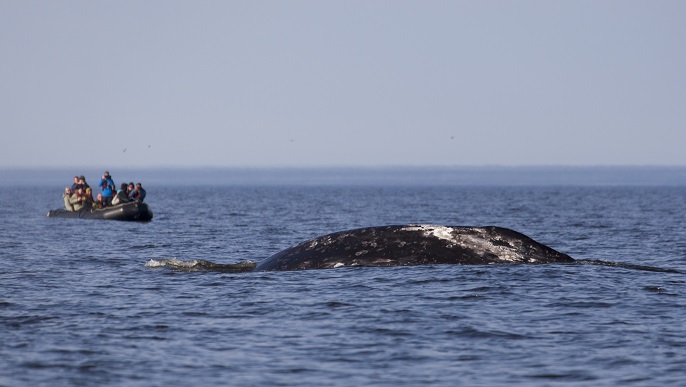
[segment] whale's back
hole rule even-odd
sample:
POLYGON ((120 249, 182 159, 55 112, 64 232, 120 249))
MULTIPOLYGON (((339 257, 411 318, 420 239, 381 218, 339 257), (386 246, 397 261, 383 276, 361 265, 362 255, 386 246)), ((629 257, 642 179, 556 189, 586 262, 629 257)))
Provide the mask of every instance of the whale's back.
POLYGON ((404 225, 363 228, 333 233, 311 239, 277 253, 257 264, 256 271, 298 270, 332 268, 344 266, 403 266, 433 264, 488 264, 521 263, 535 264, 559 262, 574 262, 572 258, 513 230, 494 226, 480 227, 421 225, 404 225))

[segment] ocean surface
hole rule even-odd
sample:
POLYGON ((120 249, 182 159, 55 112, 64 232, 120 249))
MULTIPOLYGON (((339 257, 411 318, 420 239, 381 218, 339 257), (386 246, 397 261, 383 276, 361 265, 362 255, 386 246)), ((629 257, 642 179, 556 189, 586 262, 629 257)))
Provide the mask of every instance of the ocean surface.
MULTIPOLYGON (((506 180, 453 179, 443 171, 414 171, 400 178, 349 177, 339 170, 337 178, 308 180, 307 171, 298 171, 298 179, 285 178, 279 170, 258 179, 214 179, 212 170, 189 183, 188 175, 142 179, 155 218, 148 223, 45 218, 48 210, 62 207, 61 193, 76 172, 50 173, 49 178, 15 179, 5 171, 0 190, 0 386, 178 386, 201 385, 254 386, 462 386, 686 386, 686 184, 681 180, 612 179, 613 173, 563 179, 548 170, 549 180, 522 170, 501 172, 506 180), (458 266, 454 265, 242 273, 150 267, 150 262, 207 260, 224 264, 260 260, 311 237, 342 230, 391 224, 496 225, 514 229, 577 259, 611 262, 615 265, 579 264, 458 266)), ((99 175, 90 174, 87 181, 96 186, 99 175)), ((110 168, 116 183, 124 174, 110 168)), ((124 178, 138 180, 134 172, 124 178)))

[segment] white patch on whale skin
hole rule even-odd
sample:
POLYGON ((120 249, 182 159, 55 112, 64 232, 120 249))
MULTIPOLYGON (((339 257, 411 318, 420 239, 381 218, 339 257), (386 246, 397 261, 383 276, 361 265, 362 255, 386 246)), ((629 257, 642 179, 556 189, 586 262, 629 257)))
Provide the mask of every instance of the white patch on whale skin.
POLYGON ((511 247, 493 244, 489 239, 478 236, 470 235, 459 235, 457 239, 457 243, 464 248, 469 248, 479 252, 481 255, 492 254, 504 261, 519 262, 526 260, 520 252, 513 247, 511 247))
POLYGON ((340 262, 339 262, 337 263, 332 267, 335 268, 343 267, 346 265, 340 262))
POLYGON ((422 231, 426 237, 432 236, 441 239, 451 241, 455 241, 455 237, 453 234, 455 228, 445 226, 423 225, 415 225, 411 226, 405 227, 401 231, 422 231))
POLYGON ((431 229, 432 230, 427 231, 428 234, 440 239, 451 241, 455 241, 455 237, 453 233, 454 229, 451 227, 440 226, 436 226, 431 229))
POLYGON ((164 267, 165 265, 165 261, 160 261, 152 259, 150 259, 145 265, 145 267, 150 267, 148 268, 157 267, 164 267))
POLYGON ((198 264, 198 260, 184 261, 179 260, 176 258, 172 258, 170 259, 150 259, 145 265, 145 267, 153 268, 164 267, 171 267, 190 268, 198 264))
MULTIPOLYGON (((479 228, 473 228, 469 229, 473 234, 462 232, 455 232, 455 228, 451 227, 436 225, 413 225, 401 229, 404 231, 420 231, 427 237, 433 237, 452 242, 449 247, 458 245, 466 249, 472 250, 483 256, 490 254, 494 255, 504 261, 517 262, 526 261, 531 263, 535 263, 536 259, 525 258, 521 252, 515 247, 511 247, 493 244, 486 236, 484 230, 479 228)), ((496 236, 494 239, 501 240, 502 238, 496 236)))
POLYGON ((320 245, 325 246, 332 244, 335 241, 329 236, 325 236, 327 237, 319 238, 313 238, 309 240, 305 241, 298 245, 299 246, 306 246, 305 249, 313 249, 320 245))

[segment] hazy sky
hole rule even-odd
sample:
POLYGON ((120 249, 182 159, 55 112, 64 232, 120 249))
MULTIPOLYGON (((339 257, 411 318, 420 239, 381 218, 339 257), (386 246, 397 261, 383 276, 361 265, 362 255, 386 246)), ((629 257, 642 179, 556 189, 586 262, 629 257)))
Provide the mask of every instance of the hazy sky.
POLYGON ((0 167, 71 166, 135 167, 190 166, 580 165, 686 165, 686 1, 371 1, 50 1, 0 0, 0 167))

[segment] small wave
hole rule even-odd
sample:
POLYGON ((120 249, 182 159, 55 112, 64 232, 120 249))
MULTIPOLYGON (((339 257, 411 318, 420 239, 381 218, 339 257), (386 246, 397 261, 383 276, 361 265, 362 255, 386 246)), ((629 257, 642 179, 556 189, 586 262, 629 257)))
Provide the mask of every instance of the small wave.
POLYGON ((254 270, 256 263, 252 261, 248 260, 243 261, 236 264, 220 264, 205 260, 196 260, 184 261, 174 258, 170 259, 150 259, 145 265, 145 267, 152 268, 168 268, 177 271, 201 271, 224 272, 248 272, 254 270))
POLYGON ((684 272, 674 269, 654 267, 652 266, 640 265, 617 262, 604 261, 598 260, 577 260, 573 263, 587 265, 609 266, 622 268, 627 269, 647 271, 657 272, 674 273, 684 274, 684 272))
POLYGON ((163 248, 173 246, 170 244, 163 244, 159 245, 151 244, 144 244, 140 245, 134 245, 130 247, 133 249, 141 250, 150 249, 163 248))

